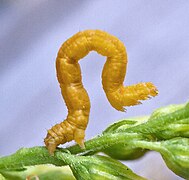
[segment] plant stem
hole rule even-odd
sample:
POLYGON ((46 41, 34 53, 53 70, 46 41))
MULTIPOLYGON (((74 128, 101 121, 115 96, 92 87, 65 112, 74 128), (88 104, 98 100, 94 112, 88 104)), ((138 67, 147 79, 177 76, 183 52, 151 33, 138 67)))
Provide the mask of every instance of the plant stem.
POLYGON ((24 168, 24 166, 38 165, 41 164, 53 164, 57 166, 61 166, 65 165, 64 162, 58 159, 54 156, 50 156, 49 153, 45 147, 34 147, 32 148, 23 148, 19 150, 15 153, 9 156, 7 156, 0 158, 0 169, 20 169, 24 168))
POLYGON ((65 148, 71 152, 71 154, 88 155, 94 154, 107 148, 113 145, 120 144, 118 143, 126 144, 135 139, 142 140, 140 139, 145 139, 143 135, 134 133, 108 133, 100 136, 98 136, 92 139, 85 142, 85 149, 81 149, 79 145, 75 145, 67 148, 65 148))

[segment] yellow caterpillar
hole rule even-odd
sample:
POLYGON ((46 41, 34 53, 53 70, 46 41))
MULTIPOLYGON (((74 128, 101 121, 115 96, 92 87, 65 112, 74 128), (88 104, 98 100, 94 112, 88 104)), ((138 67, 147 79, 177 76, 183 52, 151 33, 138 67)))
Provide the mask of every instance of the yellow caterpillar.
POLYGON ((68 109, 68 114, 66 119, 62 122, 52 127, 48 132, 47 136, 44 141, 47 148, 50 154, 53 154, 56 148, 59 144, 63 144, 72 140, 79 144, 81 148, 84 148, 84 142, 85 132, 88 122, 90 110, 90 101, 87 93, 83 86, 80 67, 78 61, 87 55, 91 51, 95 51, 100 54, 107 57, 107 59, 102 72, 102 82, 103 88, 110 103, 114 108, 120 111, 125 111, 124 107, 140 104, 140 100, 145 100, 152 96, 156 96, 158 92, 155 86, 151 82, 141 83, 135 85, 124 87, 123 82, 126 74, 127 58, 126 50, 123 43, 117 38, 103 31, 97 30, 86 30, 76 34, 66 41, 60 48, 56 61, 57 77, 60 84, 61 91, 67 107, 68 109))

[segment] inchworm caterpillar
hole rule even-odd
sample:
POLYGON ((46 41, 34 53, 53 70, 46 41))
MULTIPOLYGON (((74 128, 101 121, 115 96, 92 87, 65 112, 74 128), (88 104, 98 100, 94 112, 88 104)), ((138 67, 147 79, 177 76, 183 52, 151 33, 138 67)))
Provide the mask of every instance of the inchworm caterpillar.
POLYGON ((80 67, 78 61, 87 55, 91 51, 95 51, 100 54, 107 57, 107 59, 102 72, 102 84, 106 95, 111 105, 116 109, 120 111, 125 111, 124 107, 140 104, 140 100, 145 100, 152 96, 156 96, 158 92, 155 86, 151 82, 143 83, 139 83, 135 85, 124 87, 123 83, 126 74, 127 58, 126 50, 124 44, 117 38, 103 31, 97 30, 84 30, 86 31, 79 32, 66 41, 59 50, 56 61, 57 77, 60 84, 61 91, 67 107, 68 109, 68 114, 66 119, 62 122, 52 127, 48 132, 47 136, 44 141, 47 148, 51 155, 53 154, 57 146, 73 140, 80 145, 80 147, 84 148, 84 142, 85 132, 88 122, 90 110, 90 101, 87 93, 83 86, 80 67))

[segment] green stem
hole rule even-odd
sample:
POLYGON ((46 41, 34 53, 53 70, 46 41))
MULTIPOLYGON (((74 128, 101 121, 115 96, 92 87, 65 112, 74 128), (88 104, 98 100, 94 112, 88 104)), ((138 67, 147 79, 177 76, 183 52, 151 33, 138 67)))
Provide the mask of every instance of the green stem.
POLYGON ((108 133, 103 135, 102 135, 94 138, 85 142, 85 149, 81 149, 80 146, 76 145, 72 146, 67 148, 71 153, 72 154, 89 155, 94 154, 100 151, 102 151, 107 148, 113 145, 120 144, 120 143, 125 144, 129 143, 129 142, 134 140, 135 139, 144 139, 144 136, 140 134, 132 133, 108 133))
POLYGON ((53 164, 57 166, 62 166, 66 164, 69 164, 68 160, 70 159, 68 153, 65 153, 66 150, 68 150, 73 154, 83 153, 85 156, 85 154, 94 153, 101 151, 106 148, 112 145, 119 143, 127 143, 130 141, 132 141, 137 138, 138 139, 145 139, 142 135, 134 133, 118 133, 114 134, 106 134, 102 136, 99 136, 85 143, 86 149, 81 149, 78 145, 65 149, 57 149, 55 155, 50 157, 49 153, 45 147, 21 148, 23 149, 18 150, 16 153, 9 156, 4 157, 0 158, 0 169, 21 169, 27 166, 43 164, 53 164), (60 158, 60 153, 63 153, 63 151, 65 155, 62 161, 60 158))
POLYGON ((54 156, 50 156, 49 153, 45 147, 35 147, 31 148, 23 148, 19 150, 15 153, 9 156, 7 156, 0 158, 0 169, 20 169, 24 168, 24 166, 38 165, 41 164, 53 164, 57 166, 61 166, 65 165, 65 163, 54 156))

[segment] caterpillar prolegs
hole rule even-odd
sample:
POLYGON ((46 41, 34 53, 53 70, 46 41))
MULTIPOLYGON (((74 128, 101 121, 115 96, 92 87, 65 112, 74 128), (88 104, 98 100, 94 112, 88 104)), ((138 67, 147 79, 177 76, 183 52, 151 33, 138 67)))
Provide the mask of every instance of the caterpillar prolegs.
POLYGON ((66 119, 62 122, 52 127, 48 132, 47 136, 44 141, 47 148, 50 154, 53 154, 57 146, 73 140, 80 145, 80 147, 84 148, 84 142, 85 132, 88 122, 90 110, 90 101, 87 93, 83 86, 80 67, 78 61, 87 55, 91 51, 95 51, 100 54, 107 57, 107 59, 102 72, 102 84, 106 95, 111 105, 116 109, 120 111, 125 111, 124 107, 140 104, 140 100, 145 100, 152 96, 156 96, 158 92, 155 86, 150 82, 133 85, 125 87, 123 83, 126 74, 127 58, 126 50, 124 44, 117 38, 103 31, 97 30, 84 30, 86 31, 79 32, 63 43, 63 44, 59 50, 56 61, 57 77, 60 84, 61 91, 67 107, 68 109, 68 114, 66 119))

